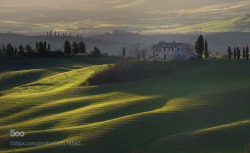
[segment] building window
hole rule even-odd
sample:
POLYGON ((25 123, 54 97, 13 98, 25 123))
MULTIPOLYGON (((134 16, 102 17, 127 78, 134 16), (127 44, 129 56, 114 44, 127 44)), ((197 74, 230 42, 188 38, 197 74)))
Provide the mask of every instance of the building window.
POLYGON ((172 50, 173 52, 173 47, 172 50))
POLYGON ((178 50, 179 52, 179 47, 178 50))
POLYGON ((166 48, 164 48, 164 51, 166 51, 166 48))
POLYGON ((158 56, 158 54, 155 55, 158 56))

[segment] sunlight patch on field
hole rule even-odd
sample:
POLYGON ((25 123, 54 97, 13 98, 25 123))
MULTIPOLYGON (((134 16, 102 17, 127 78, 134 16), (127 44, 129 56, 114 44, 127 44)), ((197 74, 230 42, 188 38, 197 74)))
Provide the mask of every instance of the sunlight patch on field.
POLYGON ((206 102, 202 101, 202 102, 197 98, 176 98, 178 99, 173 99, 167 102, 165 106, 155 111, 159 112, 163 112, 178 111, 182 111, 188 109, 192 109, 196 107, 199 107, 209 105, 206 102))
POLYGON ((205 129, 204 129, 197 131, 194 132, 189 135, 193 135, 191 136, 199 135, 213 132, 220 131, 231 128, 242 127, 240 126, 250 125, 250 120, 244 120, 246 121, 241 121, 228 124, 218 126, 205 129))
MULTIPOLYGON (((87 78, 91 76, 91 74, 95 72, 95 70, 99 69, 101 66, 91 66, 93 67, 88 67, 67 72, 61 73, 48 77, 46 77, 37 81, 21 86, 16 87, 7 92, 9 92, 11 97, 15 96, 19 97, 20 96, 28 96, 31 94, 37 93, 38 94, 42 94, 47 93, 51 91, 56 92, 62 91, 66 89, 70 88, 74 86, 78 86, 84 82, 87 78)), ((4 96, 8 98, 8 95, 4 96)))

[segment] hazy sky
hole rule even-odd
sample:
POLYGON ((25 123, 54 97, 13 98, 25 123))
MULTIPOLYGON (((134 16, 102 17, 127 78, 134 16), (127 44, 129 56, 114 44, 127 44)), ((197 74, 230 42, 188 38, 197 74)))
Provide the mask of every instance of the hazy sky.
POLYGON ((154 28, 158 26, 164 27, 171 26, 181 26, 200 23, 227 18, 233 18, 249 12, 250 0, 177 0, 100 0, 21 0, 0 0, 0 26, 4 27, 8 23, 15 22, 29 24, 38 24, 43 27, 61 30, 89 28, 102 29, 102 31, 121 28, 125 28, 127 30, 138 31, 146 29, 154 28))

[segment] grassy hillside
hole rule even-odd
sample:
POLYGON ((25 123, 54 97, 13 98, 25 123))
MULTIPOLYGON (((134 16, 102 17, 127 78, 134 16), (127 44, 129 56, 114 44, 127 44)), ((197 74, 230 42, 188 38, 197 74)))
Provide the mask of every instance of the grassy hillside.
POLYGON ((6 71, 0 73, 0 85, 6 85, 6 78, 11 84, 6 89, 1 87, 0 130, 0 144, 1 152, 53 152, 118 153, 149 152, 155 153, 176 152, 233 152, 242 152, 247 150, 250 142, 250 135, 249 131, 250 123, 249 101, 250 81, 249 62, 243 61, 206 61, 197 65, 192 62, 169 62, 169 65, 176 70, 170 74, 133 82, 92 86, 84 86, 86 79, 96 70, 115 60, 110 58, 92 59, 71 58, 72 59, 51 59, 27 60, 34 65, 27 70, 6 71), (45 141, 81 141, 81 145, 76 147, 47 145, 43 146, 10 146, 10 141, 38 142, 45 141), (10 129, 25 132, 25 137, 13 138, 9 136, 10 129), (24 78, 17 82, 17 78, 24 78))

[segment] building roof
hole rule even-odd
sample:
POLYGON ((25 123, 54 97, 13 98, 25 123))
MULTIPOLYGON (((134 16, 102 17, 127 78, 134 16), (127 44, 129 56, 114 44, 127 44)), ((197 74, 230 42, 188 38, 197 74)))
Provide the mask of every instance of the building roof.
POLYGON ((186 44, 182 43, 178 43, 172 42, 174 43, 169 43, 162 41, 157 44, 153 46, 155 47, 162 48, 176 48, 180 46, 188 46, 186 44))

